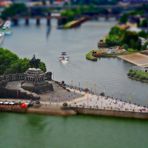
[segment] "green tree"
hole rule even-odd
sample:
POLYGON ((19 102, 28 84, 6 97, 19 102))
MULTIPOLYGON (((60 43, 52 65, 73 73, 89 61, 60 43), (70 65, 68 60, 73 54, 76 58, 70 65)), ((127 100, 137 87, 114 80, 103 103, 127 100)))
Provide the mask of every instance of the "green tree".
POLYGON ((139 36, 144 38, 148 38, 148 33, 144 31, 140 31, 138 34, 139 36))
POLYGON ((144 19, 145 20, 142 20, 141 24, 140 22, 140 27, 148 27, 148 19, 144 19))
POLYGON ((125 23, 129 20, 128 19, 129 14, 126 13, 122 15, 119 20, 120 23, 125 23))
POLYGON ((25 4, 17 3, 15 4, 13 4, 8 7, 5 8, 2 12, 1 16, 3 19, 7 19, 7 18, 16 16, 17 15, 18 16, 27 14, 27 8, 25 4))
MULTIPOLYGON (((6 49, 0 48, 0 75, 6 73, 4 74, 13 73, 20 73, 24 72, 30 67, 31 67, 29 60, 30 62, 30 60, 26 58, 22 59, 21 59, 15 54, 6 49)), ((43 70, 44 72, 46 71, 46 67, 44 63, 40 61, 39 62, 39 68, 43 70)))
POLYGON ((140 42, 138 34, 134 32, 126 31, 124 34, 122 42, 123 44, 127 44, 129 47, 130 48, 141 50, 141 42, 140 42))

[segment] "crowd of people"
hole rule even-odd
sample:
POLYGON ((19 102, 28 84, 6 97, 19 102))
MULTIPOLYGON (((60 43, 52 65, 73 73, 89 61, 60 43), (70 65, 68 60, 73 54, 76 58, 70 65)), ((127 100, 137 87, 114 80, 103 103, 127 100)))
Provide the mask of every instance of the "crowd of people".
POLYGON ((71 87, 71 91, 76 91, 78 93, 83 93, 84 96, 78 99, 72 101, 68 103, 68 106, 72 107, 85 108, 97 109, 112 110, 122 111, 139 112, 147 112, 148 114, 148 107, 139 105, 132 103, 120 100, 118 98, 108 97, 110 96, 105 96, 105 94, 101 95, 95 95, 95 94, 88 91, 81 91, 77 89, 78 90, 76 90, 72 88, 71 87))

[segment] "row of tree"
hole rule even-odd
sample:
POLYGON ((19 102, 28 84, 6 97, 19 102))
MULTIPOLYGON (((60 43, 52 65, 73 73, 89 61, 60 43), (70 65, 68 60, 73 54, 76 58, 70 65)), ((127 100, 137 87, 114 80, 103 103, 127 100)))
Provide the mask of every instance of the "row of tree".
POLYGON ((1 14, 1 18, 6 19, 10 17, 13 17, 17 15, 17 16, 20 15, 26 15, 28 13, 28 9, 25 4, 19 3, 15 3, 17 4, 13 4, 8 7, 7 7, 3 10, 1 14))
POLYGON ((66 17, 68 20, 69 21, 73 20, 78 17, 83 15, 92 16, 98 14, 108 14, 108 11, 104 8, 98 8, 97 6, 91 5, 89 6, 80 6, 74 9, 68 9, 61 12, 61 16, 66 17))
POLYGON ((135 50, 145 50, 147 47, 148 43, 145 43, 145 45, 142 45, 142 43, 139 37, 147 38, 148 37, 148 33, 147 33, 143 31, 139 32, 140 33, 133 32, 119 28, 118 26, 114 26, 110 31, 106 39, 106 44, 109 46, 117 46, 115 45, 123 46, 124 48, 128 50, 130 48, 131 48, 135 50))
MULTIPOLYGON (((20 73, 25 72, 28 68, 33 67, 33 66, 29 59, 25 58, 22 59, 18 57, 18 56, 7 49, 0 48, 0 75, 4 74, 15 73, 20 73)), ((39 60, 38 59, 39 63, 38 63, 40 70, 41 68, 44 72, 46 71, 46 67, 44 63, 39 60)))
POLYGON ((146 6, 144 5, 140 7, 133 11, 132 11, 125 13, 120 17, 119 22, 120 23, 127 23, 129 21, 133 21, 138 24, 136 25, 139 27, 148 27, 148 21, 147 16, 148 8, 147 4, 146 6))

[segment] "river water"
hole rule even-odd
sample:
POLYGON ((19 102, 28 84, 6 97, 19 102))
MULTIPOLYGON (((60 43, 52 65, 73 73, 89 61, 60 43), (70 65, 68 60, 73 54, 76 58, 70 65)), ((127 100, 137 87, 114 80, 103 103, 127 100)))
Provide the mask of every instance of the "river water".
MULTIPOLYGON (((10 49, 21 57, 27 57, 31 58, 34 54, 46 63, 48 71, 52 71, 54 79, 61 81, 63 80, 67 83, 92 89, 97 92, 105 91, 106 94, 111 96, 118 97, 124 100, 129 100, 136 103, 148 105, 148 85, 140 82, 128 79, 127 75, 128 69, 133 65, 118 59, 101 59, 96 62, 87 61, 84 56, 89 50, 97 47, 97 43, 101 37, 107 34, 109 30, 116 22, 112 21, 107 22, 103 21, 93 21, 84 23, 80 28, 69 30, 56 30, 56 20, 52 20, 52 27, 47 29, 45 20, 42 20, 41 26, 35 26, 34 20, 31 20, 31 24, 27 27, 21 21, 19 27, 13 27, 13 32, 12 36, 7 36, 2 46, 10 49), (66 51, 70 57, 70 62, 64 65, 58 62, 58 58, 62 51, 66 51)), ((32 115, 8 114, 3 114, 0 114, 1 123, 0 121, 0 148, 29 148, 27 147, 36 148, 41 148, 39 147, 48 148, 50 147, 55 148, 96 148, 100 147, 111 148, 140 148, 146 148, 148 144, 147 138, 148 136, 148 122, 146 121, 120 119, 97 117, 82 116, 72 117, 55 117, 32 115)))

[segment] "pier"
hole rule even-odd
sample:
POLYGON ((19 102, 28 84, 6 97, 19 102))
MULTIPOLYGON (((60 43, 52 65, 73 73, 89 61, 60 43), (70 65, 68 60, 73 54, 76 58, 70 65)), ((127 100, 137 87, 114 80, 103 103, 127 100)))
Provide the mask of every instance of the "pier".
POLYGON ((135 53, 131 54, 118 56, 120 58, 124 60, 137 66, 144 67, 148 67, 148 56, 140 53, 135 53))

